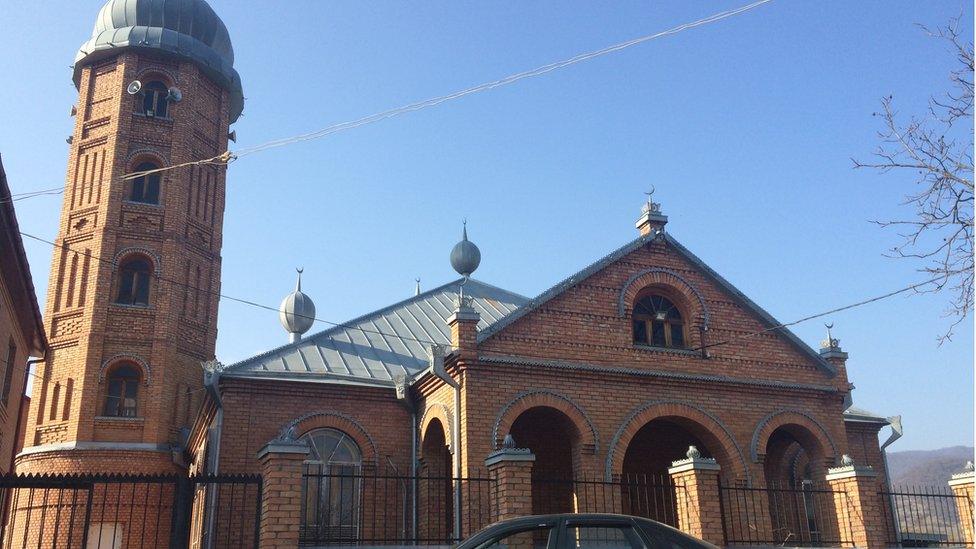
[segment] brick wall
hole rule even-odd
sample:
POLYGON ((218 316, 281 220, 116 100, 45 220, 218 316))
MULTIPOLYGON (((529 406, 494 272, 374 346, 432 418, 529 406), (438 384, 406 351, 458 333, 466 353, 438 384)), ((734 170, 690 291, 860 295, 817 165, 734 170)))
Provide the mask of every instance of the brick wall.
MULTIPOLYGON (((220 290, 221 229, 224 204, 224 169, 194 166, 163 172, 158 206, 128 202, 129 183, 121 178, 147 159, 167 166, 215 156, 227 148, 228 96, 192 63, 127 52, 82 68, 73 138, 69 150, 67 176, 56 249, 53 254, 45 317, 52 349, 47 361, 40 366, 25 438, 27 447, 74 441, 129 442, 164 445, 177 442, 179 428, 189 426, 203 394, 200 362, 213 357, 216 335, 217 300, 212 293, 220 290), (99 419, 104 412, 107 370, 122 361, 134 363, 141 371, 137 422, 99 419), (112 262, 139 255, 150 261, 154 271, 148 308, 115 305, 119 276, 112 262), (155 79, 182 89, 183 101, 170 104, 168 118, 147 118, 137 111, 142 98, 125 93, 126 85, 137 78, 146 84, 155 79)), ((98 468, 65 455, 65 462, 89 471, 98 468)))

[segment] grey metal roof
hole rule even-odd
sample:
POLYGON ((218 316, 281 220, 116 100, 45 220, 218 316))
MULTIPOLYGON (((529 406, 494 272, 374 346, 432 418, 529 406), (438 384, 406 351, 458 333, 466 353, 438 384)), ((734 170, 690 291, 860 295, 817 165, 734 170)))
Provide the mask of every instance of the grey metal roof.
MULTIPOLYGON (((450 329, 447 323, 455 308, 455 299, 461 283, 459 279, 348 322, 225 368, 222 375, 226 377, 252 377, 282 379, 327 380, 331 383, 375 384, 392 386, 395 376, 405 375, 410 379, 428 368, 427 350, 431 342, 443 345, 450 345, 450 329)), ((473 298, 473 307, 480 315, 479 330, 485 329, 527 302, 528 298, 470 278, 464 286, 464 294, 473 298)))
POLYGON ((872 423, 878 423, 886 425, 890 424, 888 418, 858 407, 850 406, 843 413, 845 421, 872 423))
POLYGON ((237 120, 243 109, 243 95, 240 77, 234 67, 234 54, 228 31, 224 24, 205 0, 108 0, 99 11, 91 38, 80 47, 75 59, 73 80, 77 87, 80 83, 81 68, 85 65, 120 53, 126 49, 147 50, 192 61, 229 92, 231 101, 230 116, 231 123, 237 120))
MULTIPOLYGON (((509 315, 479 333, 478 341, 482 342, 502 330, 507 326, 611 264, 657 238, 661 238, 701 271, 755 314, 769 327, 782 324, 760 307, 681 244, 669 234, 662 231, 641 236, 614 251, 555 285, 509 315)), ((783 336, 788 342, 802 353, 807 355, 820 369, 832 376, 837 370, 817 352, 786 328, 780 328, 772 331, 783 336)))

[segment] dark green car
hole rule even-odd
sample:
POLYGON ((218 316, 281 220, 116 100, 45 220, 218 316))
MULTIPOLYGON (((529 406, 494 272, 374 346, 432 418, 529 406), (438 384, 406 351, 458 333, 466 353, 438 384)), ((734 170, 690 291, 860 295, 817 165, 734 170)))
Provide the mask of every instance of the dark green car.
POLYGON ((560 514, 521 517, 493 524, 458 545, 457 549, 707 549, 717 549, 713 545, 690 536, 671 527, 648 519, 623 515, 601 514, 560 514))

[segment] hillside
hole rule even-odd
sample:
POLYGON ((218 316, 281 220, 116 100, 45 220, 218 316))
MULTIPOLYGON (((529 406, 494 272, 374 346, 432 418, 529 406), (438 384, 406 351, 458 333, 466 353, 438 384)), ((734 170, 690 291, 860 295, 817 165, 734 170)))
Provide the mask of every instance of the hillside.
POLYGON ((926 486, 945 486, 952 474, 960 472, 967 461, 974 459, 974 447, 954 446, 935 450, 888 452, 888 464, 893 486, 907 485, 926 486))

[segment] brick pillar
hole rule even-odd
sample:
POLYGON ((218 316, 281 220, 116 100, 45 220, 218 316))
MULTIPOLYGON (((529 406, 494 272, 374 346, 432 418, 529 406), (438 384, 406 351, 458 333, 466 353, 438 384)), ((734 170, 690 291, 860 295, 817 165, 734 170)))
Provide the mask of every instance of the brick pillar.
POLYGON ((473 359, 477 357, 477 326, 481 315, 473 308, 471 296, 459 296, 454 313, 446 320, 451 330, 451 345, 462 358, 473 359))
POLYGON ((835 491, 834 499, 839 531, 842 540, 851 543, 856 547, 864 549, 882 548, 887 545, 885 518, 885 508, 881 499, 877 474, 871 466, 856 466, 848 455, 844 455, 841 467, 829 468, 826 480, 831 490, 835 491))
POLYGON ((503 448, 492 453, 484 460, 494 484, 493 491, 492 504, 497 515, 496 520, 504 520, 532 514, 532 487, 531 474, 535 456, 529 449, 516 448, 515 442, 510 435, 506 435, 503 448))
POLYGON ((293 549, 298 547, 301 518, 301 507, 303 463, 309 453, 307 444, 291 440, 275 440, 265 445, 257 454, 263 478, 261 509, 260 548, 265 549, 293 549))
POLYGON ((960 522, 960 526, 966 546, 974 546, 974 489, 976 489, 976 475, 974 469, 973 462, 968 462, 964 471, 953 475, 948 483, 956 497, 956 503, 960 522))
POLYGON ((720 467, 714 459, 703 457, 693 445, 689 449, 687 459, 673 462, 668 471, 675 486, 679 529, 688 534, 718 546, 724 545, 724 541, 719 486, 719 477, 720 467))

